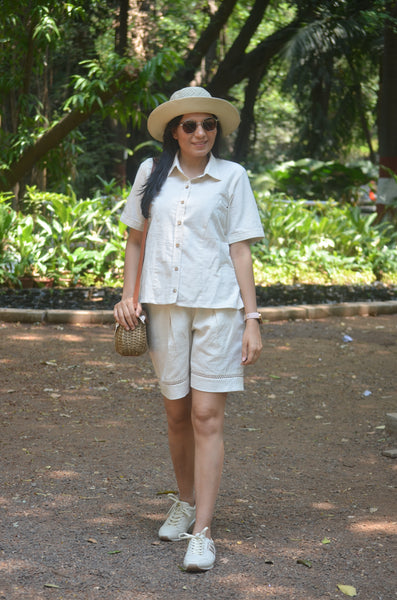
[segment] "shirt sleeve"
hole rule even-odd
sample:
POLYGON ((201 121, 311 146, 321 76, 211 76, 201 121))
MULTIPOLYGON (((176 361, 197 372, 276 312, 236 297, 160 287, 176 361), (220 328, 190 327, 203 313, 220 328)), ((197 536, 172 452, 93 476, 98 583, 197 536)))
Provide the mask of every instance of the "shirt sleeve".
POLYGON ((123 210, 120 219, 123 223, 129 227, 139 231, 143 231, 145 219, 142 214, 141 207, 141 203, 142 189, 148 178, 151 172, 152 166, 152 159, 146 159, 140 166, 123 210))
POLYGON ((230 190, 230 200, 228 216, 228 243, 230 244, 242 241, 249 241, 251 245, 264 237, 264 232, 256 202, 249 180, 247 172, 240 164, 236 174, 233 180, 230 190))

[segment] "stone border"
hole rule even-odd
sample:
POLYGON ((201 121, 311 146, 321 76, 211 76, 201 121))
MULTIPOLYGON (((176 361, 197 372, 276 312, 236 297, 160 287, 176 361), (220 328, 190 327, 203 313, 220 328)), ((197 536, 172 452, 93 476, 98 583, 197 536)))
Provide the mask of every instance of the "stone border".
MULTIPOLYGON (((370 316, 397 314, 397 301, 387 301, 383 302, 367 302, 328 304, 285 306, 263 307, 258 309, 264 321, 272 321, 318 319, 333 317, 370 316)), ((57 309, 41 310, 9 308, 0 308, 0 321, 9 322, 85 325, 110 324, 114 323, 113 311, 109 310, 98 311, 84 310, 69 310, 57 309)))

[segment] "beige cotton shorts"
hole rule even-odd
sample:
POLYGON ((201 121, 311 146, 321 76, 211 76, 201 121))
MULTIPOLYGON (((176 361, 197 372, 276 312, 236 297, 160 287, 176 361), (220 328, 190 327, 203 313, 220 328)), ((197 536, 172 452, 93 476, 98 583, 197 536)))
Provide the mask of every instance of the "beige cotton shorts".
POLYGON ((241 361, 244 322, 243 311, 235 309, 211 309, 189 308, 172 305, 155 305, 151 304, 144 307, 148 317, 149 350, 155 371, 158 377, 162 394, 169 399, 179 399, 187 395, 191 388, 207 392, 225 392, 240 391, 244 389, 243 368, 241 361))

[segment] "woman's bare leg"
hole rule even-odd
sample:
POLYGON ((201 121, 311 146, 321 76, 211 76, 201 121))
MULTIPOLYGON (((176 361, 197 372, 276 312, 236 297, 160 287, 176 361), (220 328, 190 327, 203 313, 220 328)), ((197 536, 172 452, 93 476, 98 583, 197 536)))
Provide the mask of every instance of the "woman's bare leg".
POLYGON ((207 536, 211 538, 211 525, 217 496, 219 489, 223 467, 224 451, 223 433, 225 405, 227 393, 212 393, 192 390, 192 420, 194 435, 195 451, 194 474, 194 482, 196 501, 196 520, 193 533, 198 533, 208 526, 207 536))
POLYGON ((164 397, 164 402, 168 424, 168 436, 170 452, 179 491, 179 499, 186 502, 194 506, 194 436, 191 417, 191 394, 189 393, 186 397, 175 400, 170 400, 164 397))

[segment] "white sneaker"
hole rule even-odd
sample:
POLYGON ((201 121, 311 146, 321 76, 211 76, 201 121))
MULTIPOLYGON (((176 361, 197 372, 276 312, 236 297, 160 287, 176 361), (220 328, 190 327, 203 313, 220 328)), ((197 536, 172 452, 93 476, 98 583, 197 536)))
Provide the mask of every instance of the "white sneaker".
POLYGON ((187 533, 195 521, 196 512, 196 508, 191 506, 188 502, 180 501, 174 494, 169 494, 169 496, 174 502, 169 511, 166 520, 159 530, 158 535, 161 540, 174 541, 178 541, 182 538, 178 537, 183 533, 187 533))
POLYGON ((186 552, 183 565, 186 570, 192 572, 209 570, 213 568, 216 556, 215 546, 213 540, 207 537, 205 533, 209 527, 205 527, 200 533, 193 535, 186 533, 180 534, 180 539, 190 539, 187 552, 186 552))

